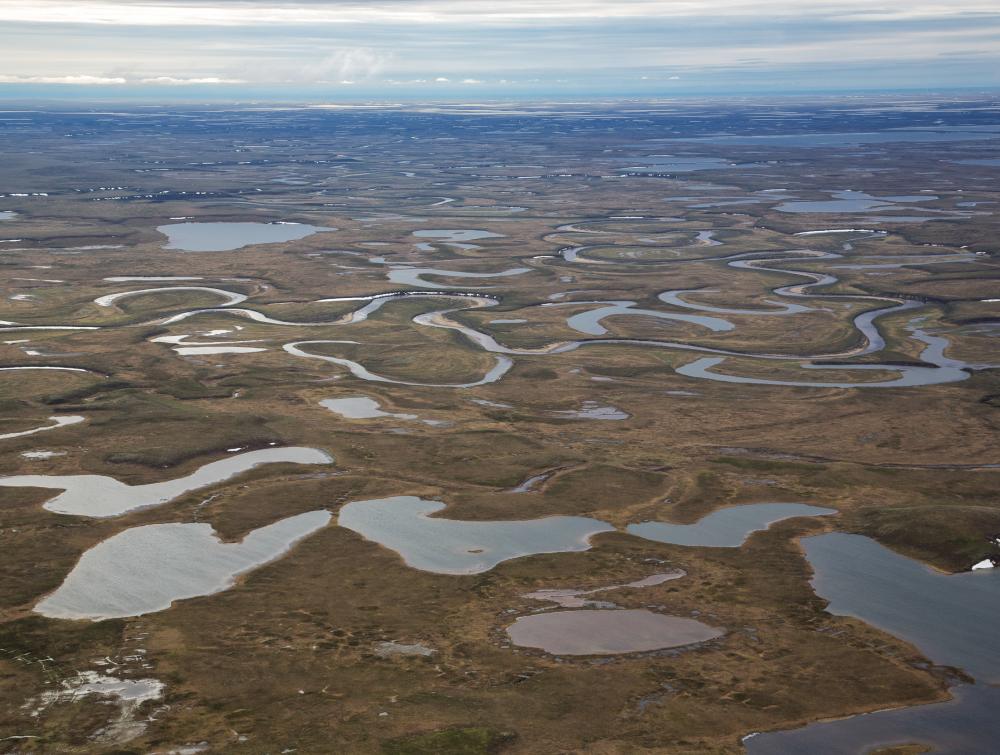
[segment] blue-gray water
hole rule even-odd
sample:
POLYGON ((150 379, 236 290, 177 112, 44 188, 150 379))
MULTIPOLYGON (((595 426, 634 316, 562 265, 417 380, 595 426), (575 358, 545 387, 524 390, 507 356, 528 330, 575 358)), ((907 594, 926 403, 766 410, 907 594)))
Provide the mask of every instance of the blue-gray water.
POLYGON ((398 553, 409 567, 443 574, 472 574, 487 571, 505 560, 537 554, 589 550, 591 535, 615 530, 612 526, 596 520, 582 517, 557 516, 519 521, 464 521, 431 516, 445 508, 445 504, 409 496, 397 496, 388 498, 350 502, 340 509, 338 524, 398 553))
POLYGON ((62 490, 42 505, 46 510, 61 514, 102 518, 118 516, 134 510, 165 504, 191 491, 220 483, 262 464, 281 463, 308 464, 329 464, 334 460, 321 450, 305 447, 281 447, 245 452, 206 464, 186 476, 140 485, 128 485, 114 478, 98 475, 24 475, 0 477, 0 487, 30 487, 62 490))
POLYGON ((1000 734, 1000 688, 987 685, 1000 682, 1000 645, 996 641, 1000 615, 1000 571, 987 570, 951 575, 942 574, 892 551, 865 537, 837 532, 803 539, 802 543, 815 575, 812 583, 817 594, 831 602, 828 609, 833 614, 853 616, 911 642, 935 663, 960 667, 977 680, 977 684, 955 687, 953 701, 886 711, 815 724, 796 730, 755 735, 744 742, 751 755, 774 755, 803 752, 818 755, 868 752, 875 747, 914 742, 934 745, 934 752, 956 755, 980 755, 997 751, 1000 734))
POLYGON ((797 503, 763 503, 736 506, 715 511, 690 526, 657 522, 647 522, 629 525, 625 530, 630 534, 647 539, 677 545, 707 547, 739 547, 752 532, 766 529, 772 524, 785 519, 802 516, 836 515, 836 510, 797 503))
POLYGON ((854 616, 911 642, 936 663, 961 667, 978 680, 1000 683, 1000 644, 996 640, 1000 624, 1000 570, 985 570, 949 575, 943 574, 894 552, 865 537, 840 533, 804 538, 802 543, 815 575, 812 583, 818 595, 830 601, 829 612, 854 616))
POLYGON ((290 517, 252 531, 237 543, 220 542, 210 525, 205 523, 168 523, 134 527, 114 535, 85 552, 59 588, 36 605, 35 612, 52 618, 97 620, 141 615, 166 609, 176 600, 212 594, 230 588, 235 577, 282 556, 299 540, 324 527, 332 517, 328 511, 318 510, 290 517))
POLYGON ((243 222, 203 222, 168 224, 157 227, 158 231, 167 236, 168 242, 164 248, 183 251, 196 252, 229 251, 255 244, 263 244, 292 241, 304 238, 317 232, 336 230, 331 228, 319 227, 306 224, 243 222))

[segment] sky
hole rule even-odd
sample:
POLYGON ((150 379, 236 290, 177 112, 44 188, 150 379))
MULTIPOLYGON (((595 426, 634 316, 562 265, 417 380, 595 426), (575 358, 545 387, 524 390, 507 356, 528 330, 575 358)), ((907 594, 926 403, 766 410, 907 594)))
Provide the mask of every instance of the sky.
POLYGON ((0 0, 0 96, 183 99, 303 99, 329 101, 608 97, 660 97, 719 94, 969 88, 1000 88, 1000 0, 376 0, 368 3, 343 0, 0 0))

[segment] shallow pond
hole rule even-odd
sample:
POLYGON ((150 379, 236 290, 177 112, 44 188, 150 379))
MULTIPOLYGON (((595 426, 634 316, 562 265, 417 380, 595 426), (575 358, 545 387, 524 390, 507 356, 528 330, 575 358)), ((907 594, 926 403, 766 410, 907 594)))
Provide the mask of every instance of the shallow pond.
POLYGON ((523 647, 533 647, 555 655, 596 655, 646 652, 699 643, 722 636, 724 631, 693 619, 659 614, 643 609, 624 609, 620 610, 592 610, 556 611, 520 617, 506 630, 513 644, 523 647))
POLYGON ((389 417, 406 420, 417 420, 417 415, 386 412, 381 410, 378 402, 368 397, 361 396, 321 400, 319 404, 346 419, 363 419, 389 417))
POLYGON ((320 405, 346 419, 393 418, 406 421, 418 421, 431 425, 442 425, 447 423, 442 420, 434 420, 422 419, 413 414, 387 412, 382 410, 378 402, 366 396, 356 396, 333 399, 320 400, 320 405))
POLYGON ((647 522, 629 525, 625 530, 630 534, 647 539, 676 545, 706 547, 739 547, 754 532, 767 529, 770 525, 786 519, 803 516, 820 516, 837 514, 837 510, 798 503, 762 503, 735 506, 714 511, 694 524, 683 525, 660 522, 647 522))
POLYGON ((96 475, 23 475, 0 478, 0 486, 60 489, 64 491, 45 502, 44 508, 55 513, 102 518, 116 516, 138 509, 164 504, 188 492, 222 482, 262 464, 274 463, 321 464, 332 464, 332 458, 318 449, 299 447, 284 447, 247 452, 207 464, 187 476, 150 484, 130 486, 111 477, 96 475))
POLYGON ((332 516, 326 511, 313 511, 284 519, 253 531, 238 543, 221 543, 210 525, 205 523, 156 524, 130 528, 86 551, 58 589, 35 605, 34 611, 50 618, 99 620, 140 615, 166 609, 173 601, 216 593, 232 587, 234 578, 283 555, 299 540, 325 526, 332 516))
POLYGON ((590 518, 559 516, 520 521, 463 521, 430 516, 446 508, 444 503, 407 496, 397 496, 388 498, 350 502, 340 509, 338 524, 398 553, 407 565, 417 569, 443 574, 474 574, 487 571, 507 560, 537 554, 589 550, 592 535, 615 530, 612 526, 590 518))

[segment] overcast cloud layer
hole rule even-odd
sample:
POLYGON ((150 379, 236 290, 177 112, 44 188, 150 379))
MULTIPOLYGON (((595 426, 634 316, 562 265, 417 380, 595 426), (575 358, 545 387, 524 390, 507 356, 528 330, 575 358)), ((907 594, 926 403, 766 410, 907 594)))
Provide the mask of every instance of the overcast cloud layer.
POLYGON ((103 95, 171 90, 184 96, 237 96, 241 93, 284 95, 295 93, 333 99, 384 96, 396 98, 481 97, 572 94, 665 96, 696 93, 1000 86, 1000 4, 995 0, 798 0, 533 0, 384 0, 368 3, 297 0, 0 0, 0 89, 7 97, 97 87, 103 95))

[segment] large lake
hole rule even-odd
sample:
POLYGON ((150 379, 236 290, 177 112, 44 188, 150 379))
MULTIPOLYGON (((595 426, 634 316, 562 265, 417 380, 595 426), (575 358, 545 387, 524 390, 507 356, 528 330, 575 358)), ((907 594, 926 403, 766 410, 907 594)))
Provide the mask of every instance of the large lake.
POLYGON ((913 643, 936 664, 958 666, 978 681, 954 688, 954 701, 879 712, 811 725, 797 730, 754 735, 743 742, 752 755, 780 755, 799 752, 823 755, 870 752, 873 748, 916 742, 933 745, 934 752, 973 755, 996 752, 1000 734, 1000 687, 993 686, 1000 680, 1000 648, 996 640, 1000 614, 1000 570, 984 570, 952 575, 943 574, 885 548, 869 538, 839 532, 802 539, 805 552, 814 573, 813 585, 818 595, 830 601, 828 611, 835 614, 853 616, 913 643))

